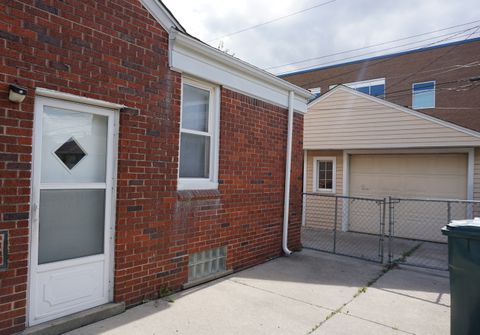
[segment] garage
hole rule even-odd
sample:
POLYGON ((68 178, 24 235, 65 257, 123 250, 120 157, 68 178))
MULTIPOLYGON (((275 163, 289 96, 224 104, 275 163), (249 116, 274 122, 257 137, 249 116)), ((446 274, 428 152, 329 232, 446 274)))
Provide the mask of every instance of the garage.
MULTIPOLYGON (((350 155, 350 167, 349 180, 350 196, 382 199, 389 196, 402 199, 395 202, 394 220, 396 224, 396 236, 401 237, 443 242, 446 240, 439 232, 449 214, 447 204, 442 202, 431 202, 427 199, 467 199, 468 193, 468 153, 423 153, 421 154, 362 154, 350 155), (423 199, 418 201, 408 199, 423 199)), ((358 213, 362 211, 352 203, 349 218, 349 230, 367 233, 378 233, 378 220, 373 212, 367 217, 358 213)), ((464 217, 468 215, 467 208, 455 206, 455 214, 464 217)), ((385 210, 388 218, 388 206, 385 210)))
MULTIPOLYGON (((445 264, 436 263, 445 253, 446 240, 440 229, 452 220, 480 216, 480 133, 399 105, 358 92, 347 87, 338 86, 309 104, 304 127, 304 195, 302 243, 310 247, 372 260, 381 260, 387 254, 391 259, 403 257, 403 253, 428 255, 429 265, 438 268, 445 268, 445 264)), ((409 264, 426 262, 420 257, 409 257, 409 264)))
POLYGON ((453 199, 467 199, 468 154, 464 153, 434 153, 430 154, 378 154, 350 155, 350 196, 356 196, 378 198, 382 198, 387 196, 407 198, 453 199))

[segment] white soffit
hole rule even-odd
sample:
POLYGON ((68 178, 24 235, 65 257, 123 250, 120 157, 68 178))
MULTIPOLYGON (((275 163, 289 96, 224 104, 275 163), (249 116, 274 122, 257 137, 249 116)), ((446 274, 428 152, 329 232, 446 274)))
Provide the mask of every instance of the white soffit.
POLYGON ((305 113, 307 109, 307 104, 308 100, 314 97, 309 91, 292 84, 269 73, 207 45, 191 37, 171 29, 169 47, 170 65, 173 70, 195 76, 238 92, 279 106, 284 108, 288 108, 288 96, 290 91, 295 92, 294 107, 295 112, 305 113))

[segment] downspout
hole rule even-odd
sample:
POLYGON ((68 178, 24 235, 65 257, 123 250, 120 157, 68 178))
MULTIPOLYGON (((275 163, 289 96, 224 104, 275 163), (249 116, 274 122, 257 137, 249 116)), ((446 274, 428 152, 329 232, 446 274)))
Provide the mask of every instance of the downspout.
POLYGON ((294 102, 294 92, 290 90, 288 100, 288 127, 287 140, 286 157, 285 180, 284 208, 283 229, 283 233, 282 244, 283 252, 288 256, 293 252, 288 249, 288 237, 289 215, 290 191, 291 160, 292 152, 293 123, 293 116, 294 110, 293 106, 294 102))

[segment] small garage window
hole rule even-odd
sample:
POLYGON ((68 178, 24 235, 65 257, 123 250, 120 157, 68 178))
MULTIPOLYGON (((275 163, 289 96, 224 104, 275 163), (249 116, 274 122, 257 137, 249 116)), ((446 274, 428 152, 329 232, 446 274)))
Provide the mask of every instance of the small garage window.
POLYGON ((335 193, 336 183, 336 157, 314 157, 313 168, 313 184, 314 182, 313 189, 316 192, 335 193))

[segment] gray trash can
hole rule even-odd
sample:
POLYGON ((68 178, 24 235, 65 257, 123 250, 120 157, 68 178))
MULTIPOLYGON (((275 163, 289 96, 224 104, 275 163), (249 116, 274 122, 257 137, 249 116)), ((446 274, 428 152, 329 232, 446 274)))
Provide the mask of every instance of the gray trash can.
POLYGON ((453 221, 442 229, 442 233, 448 237, 448 246, 450 279, 451 301, 451 335, 472 335, 480 334, 480 219, 476 218, 473 220, 459 220, 453 221))

